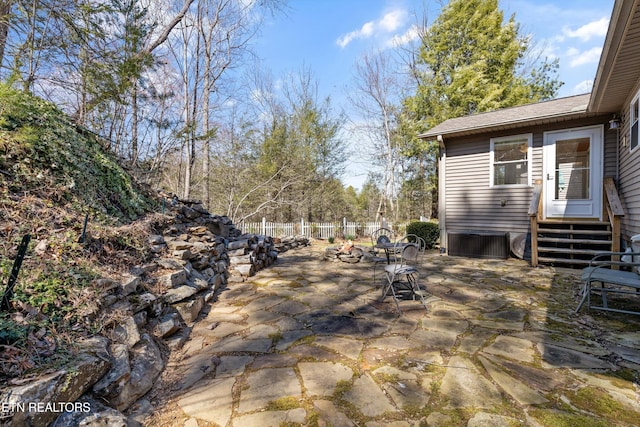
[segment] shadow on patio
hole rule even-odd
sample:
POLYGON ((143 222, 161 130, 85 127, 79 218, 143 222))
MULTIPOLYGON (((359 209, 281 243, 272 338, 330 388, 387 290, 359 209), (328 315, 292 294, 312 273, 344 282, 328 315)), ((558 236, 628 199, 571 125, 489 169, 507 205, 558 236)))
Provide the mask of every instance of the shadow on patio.
POLYGON ((402 315, 397 314, 391 297, 380 303, 380 288, 372 283, 372 265, 322 262, 322 248, 312 247, 284 253, 273 266, 242 283, 229 284, 212 305, 208 314, 194 325, 192 336, 180 353, 172 355, 174 370, 166 376, 165 389, 176 390, 169 396, 165 391, 154 425, 160 425, 170 411, 225 426, 254 425, 340 425, 395 426, 428 425, 453 426, 482 423, 493 425, 597 426, 635 425, 640 418, 638 385, 640 365, 640 318, 574 312, 580 287, 578 272, 547 267, 533 268, 521 260, 478 260, 428 254, 421 268, 421 282, 430 293, 427 314, 419 301, 401 300, 402 315))

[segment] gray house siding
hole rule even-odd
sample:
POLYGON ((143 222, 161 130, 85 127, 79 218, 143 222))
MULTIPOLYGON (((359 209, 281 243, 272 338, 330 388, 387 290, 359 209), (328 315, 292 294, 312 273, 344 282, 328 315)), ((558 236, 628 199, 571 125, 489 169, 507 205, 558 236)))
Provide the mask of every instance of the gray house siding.
POLYGON ((629 145, 630 135, 630 102, 640 88, 637 86, 626 101, 621 115, 624 119, 620 131, 620 143, 618 147, 620 167, 618 186, 621 200, 625 211, 625 216, 622 220, 621 232, 623 240, 629 241, 630 237, 640 233, 640 148, 637 148, 631 153, 629 145))
POLYGON ((617 161, 616 157, 617 137, 617 132, 614 130, 609 130, 608 128, 609 124, 607 122, 605 125, 604 140, 604 162, 603 177, 617 177, 617 161))
POLYGON ((448 231, 481 230, 501 231, 518 230, 526 231, 528 223, 526 215, 531 190, 529 187, 505 188, 490 187, 490 137, 483 136, 467 138, 445 143, 447 153, 445 181, 446 195, 446 222, 448 231), (506 205, 501 207, 501 200, 506 200, 506 205))
MULTIPOLYGON (((542 179, 544 132, 595 125, 608 124, 609 116, 599 117, 568 121, 544 126, 515 128, 510 130, 448 139, 444 140, 446 155, 444 176, 445 182, 444 206, 440 210, 445 214, 444 222, 447 232, 456 232, 469 230, 502 231, 525 233, 529 228, 528 212, 533 186, 490 187, 490 142, 491 138, 525 134, 532 134, 532 181, 542 179)), ((604 176, 614 176, 616 167, 615 142, 615 132, 606 131, 604 141, 604 176)))

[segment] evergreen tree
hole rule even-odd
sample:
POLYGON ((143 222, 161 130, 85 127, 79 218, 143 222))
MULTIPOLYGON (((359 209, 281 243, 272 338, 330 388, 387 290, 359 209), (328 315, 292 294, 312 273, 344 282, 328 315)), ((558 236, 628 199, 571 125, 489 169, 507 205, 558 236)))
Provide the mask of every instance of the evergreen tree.
MULTIPOLYGON (((428 144, 418 139, 417 135, 450 118, 545 100, 553 98, 562 84, 557 78, 558 61, 534 61, 533 69, 527 66, 531 58, 530 39, 520 34, 518 25, 513 14, 506 22, 496 0, 452 0, 423 35, 416 63, 411 65, 416 83, 416 94, 403 100, 402 133, 409 136, 405 142, 404 152, 408 157, 421 158, 422 162, 437 163, 437 148, 435 142, 428 144)), ((434 184, 431 189, 434 209, 437 209, 437 189, 434 184)), ((432 178, 437 178, 437 169, 431 167, 435 174, 432 178)))

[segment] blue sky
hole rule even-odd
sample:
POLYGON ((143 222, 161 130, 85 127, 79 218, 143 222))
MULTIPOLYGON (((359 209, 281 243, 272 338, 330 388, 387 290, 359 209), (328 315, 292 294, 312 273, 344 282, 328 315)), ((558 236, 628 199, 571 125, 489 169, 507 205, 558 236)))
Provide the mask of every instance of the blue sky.
MULTIPOLYGON (((352 114, 346 94, 350 92, 353 81, 354 65, 363 54, 391 47, 395 41, 410 39, 417 17, 426 16, 429 24, 434 21, 440 10, 440 0, 289 0, 289 7, 285 15, 280 15, 267 21, 255 43, 257 52, 265 68, 270 70, 276 79, 284 77, 288 73, 296 73, 304 67, 310 68, 319 86, 319 97, 330 96, 334 109, 352 114)), ((565 83, 558 92, 560 97, 589 92, 595 75, 614 0, 498 0, 506 18, 514 13, 522 33, 531 35, 536 50, 550 58, 559 58, 560 64, 559 78, 565 83)), ((353 162, 359 166, 344 176, 343 183, 360 187, 370 166, 362 159, 353 162)))

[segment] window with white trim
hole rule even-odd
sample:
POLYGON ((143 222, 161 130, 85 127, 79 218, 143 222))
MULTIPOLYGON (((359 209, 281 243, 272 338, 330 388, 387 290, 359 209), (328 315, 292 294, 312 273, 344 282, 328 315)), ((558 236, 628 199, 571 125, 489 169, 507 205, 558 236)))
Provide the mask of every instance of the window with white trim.
POLYGON ((639 140, 639 128, 640 106, 640 93, 636 95, 636 96, 631 103, 630 110, 630 150, 632 151, 638 146, 639 140))
POLYGON ((529 186, 532 181, 531 158, 532 134, 525 134, 513 136, 496 138, 492 138, 490 142, 491 170, 490 174, 491 178, 490 186, 510 186, 514 185, 525 186, 529 186))

